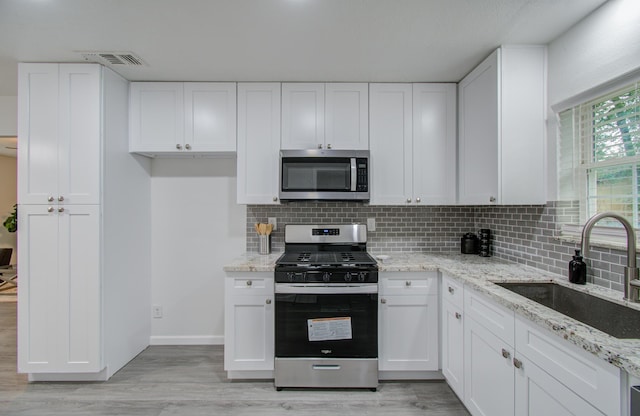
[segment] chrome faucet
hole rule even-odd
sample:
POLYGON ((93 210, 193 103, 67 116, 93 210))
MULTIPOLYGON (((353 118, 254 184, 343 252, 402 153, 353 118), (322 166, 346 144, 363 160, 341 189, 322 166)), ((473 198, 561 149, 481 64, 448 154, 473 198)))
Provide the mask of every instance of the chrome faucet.
POLYGON ((589 249, 590 238, 592 229, 597 222, 604 218, 612 218, 618 220, 625 228, 627 236, 627 265, 624 270, 624 300, 630 300, 633 302, 639 302, 639 298, 640 283, 638 269, 636 266, 636 238, 634 228, 625 218, 618 214, 611 212, 604 212, 592 216, 585 224, 582 233, 582 237, 581 246, 584 258, 587 258, 589 249))

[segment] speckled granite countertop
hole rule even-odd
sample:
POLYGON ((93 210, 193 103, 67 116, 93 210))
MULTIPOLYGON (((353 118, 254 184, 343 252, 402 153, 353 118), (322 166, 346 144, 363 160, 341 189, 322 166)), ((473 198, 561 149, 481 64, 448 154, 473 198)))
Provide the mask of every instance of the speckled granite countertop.
MULTIPOLYGON (((525 281, 550 281, 598 296, 640 310, 640 304, 628 304, 622 300, 622 293, 590 284, 583 286, 570 284, 566 278, 524 265, 497 259, 491 257, 487 258, 473 255, 412 253, 370 253, 378 259, 379 272, 440 271, 487 295, 503 306, 549 330, 568 341, 635 376, 640 378, 640 339, 618 339, 518 295, 494 284, 494 282, 525 281)), ((275 263, 281 253, 262 255, 247 252, 224 267, 224 271, 243 272, 273 271, 275 263)))

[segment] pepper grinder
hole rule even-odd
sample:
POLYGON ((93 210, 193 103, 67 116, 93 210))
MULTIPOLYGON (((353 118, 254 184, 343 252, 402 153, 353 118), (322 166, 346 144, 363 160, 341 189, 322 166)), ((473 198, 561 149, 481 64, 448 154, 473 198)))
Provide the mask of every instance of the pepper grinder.
POLYGON ((479 255, 483 257, 490 257, 490 236, 491 234, 490 229, 480 229, 479 236, 479 255))

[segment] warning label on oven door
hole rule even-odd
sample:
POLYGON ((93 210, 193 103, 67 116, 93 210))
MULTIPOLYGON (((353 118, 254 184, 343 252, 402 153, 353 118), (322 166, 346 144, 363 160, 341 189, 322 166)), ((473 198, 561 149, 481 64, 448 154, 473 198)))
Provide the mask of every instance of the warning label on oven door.
POLYGON ((309 341, 316 341, 337 340, 352 339, 351 317, 335 317, 331 318, 307 319, 308 329, 309 341))

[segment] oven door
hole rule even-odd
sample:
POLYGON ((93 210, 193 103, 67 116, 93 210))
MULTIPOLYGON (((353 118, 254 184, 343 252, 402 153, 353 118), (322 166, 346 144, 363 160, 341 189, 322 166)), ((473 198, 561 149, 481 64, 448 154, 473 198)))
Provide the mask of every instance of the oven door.
POLYGON ((378 313, 378 303, 377 284, 329 285, 315 285, 276 284, 275 305, 275 357, 285 358, 378 358, 378 313))

